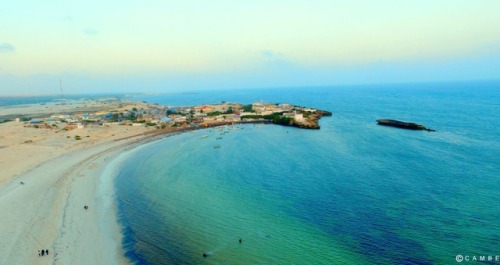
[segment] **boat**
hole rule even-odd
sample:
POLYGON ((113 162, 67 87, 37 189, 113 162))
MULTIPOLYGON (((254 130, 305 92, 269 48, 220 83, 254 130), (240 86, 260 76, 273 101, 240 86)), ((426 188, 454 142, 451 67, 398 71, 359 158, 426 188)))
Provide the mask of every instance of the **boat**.
POLYGON ((201 138, 207 138, 209 136, 207 135, 202 135, 201 138))

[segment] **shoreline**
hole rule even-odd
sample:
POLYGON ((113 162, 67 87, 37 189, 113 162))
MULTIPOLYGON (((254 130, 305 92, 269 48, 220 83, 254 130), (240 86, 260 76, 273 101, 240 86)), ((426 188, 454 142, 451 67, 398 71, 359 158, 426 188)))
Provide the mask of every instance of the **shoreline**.
POLYGON ((0 217, 0 244, 5 247, 0 248, 0 258, 8 264, 133 264, 126 255, 122 242, 122 225, 119 220, 114 182, 121 164, 136 150, 158 140, 183 133, 201 129, 210 129, 203 127, 192 127, 173 130, 148 130, 138 134, 128 135, 118 138, 110 137, 83 145, 78 145, 59 150, 59 155, 44 160, 25 171, 7 176, 0 180, 0 217), (37 252, 42 249, 48 249, 50 254, 40 257, 37 252), (88 204, 88 210, 83 209, 88 204))
POLYGON ((88 128, 63 133, 56 130, 27 128, 21 123, 11 122, 0 124, 0 166, 4 172, 0 178, 0 243, 4 247, 0 248, 0 259, 7 264, 131 264, 122 245, 123 227, 119 220, 114 182, 117 176, 119 168, 133 150, 160 139, 187 132, 229 125, 248 124, 276 124, 268 120, 246 120, 235 122, 217 122, 202 126, 179 127, 165 129, 124 127, 102 128, 88 128), (37 251, 48 249, 49 255, 39 256, 37 251), (77 140, 73 139, 78 134, 87 136, 77 140))
POLYGON ((131 150, 172 134, 167 132, 135 135, 68 151, 48 160, 25 172, 7 179, 0 186, 0 213, 2 217, 0 229, 0 244, 5 247, 0 248, 0 255, 6 264, 130 264, 122 246, 122 228, 118 220, 114 188, 114 181, 119 167, 126 157, 122 156, 131 150), (42 257, 38 256, 38 250, 48 249, 50 254, 42 257), (83 205, 89 205, 88 211, 84 209, 83 205))

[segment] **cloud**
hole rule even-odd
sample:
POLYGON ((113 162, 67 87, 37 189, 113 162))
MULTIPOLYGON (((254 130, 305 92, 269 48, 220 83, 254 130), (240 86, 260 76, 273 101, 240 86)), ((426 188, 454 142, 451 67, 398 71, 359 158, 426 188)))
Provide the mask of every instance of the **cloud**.
POLYGON ((98 35, 98 31, 96 29, 92 28, 87 28, 83 30, 83 33, 90 36, 94 36, 98 35))
POLYGON ((0 46, 0 53, 13 53, 15 51, 15 47, 12 44, 8 43, 1 43, 0 46))

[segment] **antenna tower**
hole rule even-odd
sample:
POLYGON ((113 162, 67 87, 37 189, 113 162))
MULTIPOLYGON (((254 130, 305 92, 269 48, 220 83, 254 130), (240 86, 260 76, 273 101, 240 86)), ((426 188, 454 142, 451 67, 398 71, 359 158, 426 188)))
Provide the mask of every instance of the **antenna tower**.
POLYGON ((61 98, 64 99, 63 92, 62 81, 60 78, 60 88, 61 98))

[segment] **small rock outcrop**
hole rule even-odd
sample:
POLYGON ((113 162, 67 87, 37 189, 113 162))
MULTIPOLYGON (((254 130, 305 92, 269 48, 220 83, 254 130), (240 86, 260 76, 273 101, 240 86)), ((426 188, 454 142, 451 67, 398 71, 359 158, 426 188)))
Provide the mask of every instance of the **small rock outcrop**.
POLYGON ((316 110, 316 111, 308 115, 300 120, 295 119, 291 122, 290 126, 299 127, 299 128, 308 129, 320 129, 319 123, 319 119, 324 116, 332 116, 332 113, 328 111, 320 110, 316 110))
POLYGON ((377 121, 378 125, 394 127, 405 129, 416 130, 425 130, 430 132, 434 132, 436 130, 431 129, 419 124, 389 119, 378 119, 377 121))

